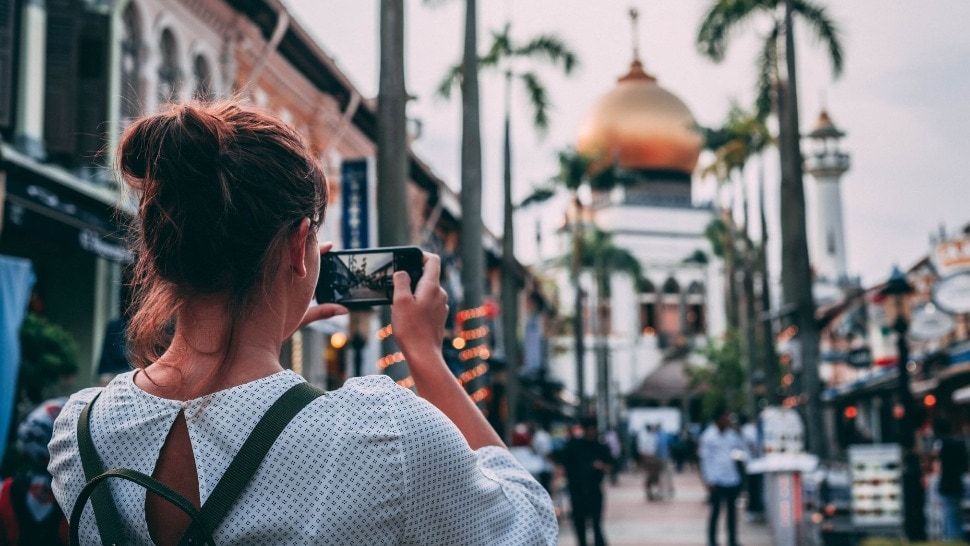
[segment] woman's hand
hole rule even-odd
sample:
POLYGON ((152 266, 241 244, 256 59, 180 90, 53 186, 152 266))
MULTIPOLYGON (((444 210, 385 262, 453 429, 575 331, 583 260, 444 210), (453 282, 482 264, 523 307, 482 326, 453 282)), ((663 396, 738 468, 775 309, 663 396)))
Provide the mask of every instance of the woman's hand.
POLYGON ((423 273, 412 294, 410 276, 405 271, 396 271, 393 276, 394 290, 392 310, 392 318, 393 332, 398 345, 411 365, 424 361, 430 356, 440 356, 444 333, 444 324, 448 313, 447 294, 440 285, 440 257, 430 253, 424 253, 423 273))
MULTIPOLYGON (((333 303, 325 303, 316 305, 310 306, 302 319, 299 327, 301 328, 313 322, 331 318, 335 316, 347 314, 350 311, 345 307, 341 305, 333 303)), ((325 254, 331 250, 333 243, 327 242, 319 245, 319 250, 321 255, 325 254)))

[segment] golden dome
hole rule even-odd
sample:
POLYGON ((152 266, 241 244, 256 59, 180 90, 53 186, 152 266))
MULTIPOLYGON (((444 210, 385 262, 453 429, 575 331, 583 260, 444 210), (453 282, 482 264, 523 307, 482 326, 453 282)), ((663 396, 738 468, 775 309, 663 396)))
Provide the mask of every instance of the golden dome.
POLYGON ((685 104, 673 94, 658 85, 655 78, 644 71, 639 59, 635 58, 628 74, 620 78, 615 88, 600 99, 581 125, 576 150, 581 154, 595 159, 595 164, 602 165, 615 160, 621 168, 636 170, 669 170, 691 173, 695 168, 702 144, 702 138, 692 114, 685 104))

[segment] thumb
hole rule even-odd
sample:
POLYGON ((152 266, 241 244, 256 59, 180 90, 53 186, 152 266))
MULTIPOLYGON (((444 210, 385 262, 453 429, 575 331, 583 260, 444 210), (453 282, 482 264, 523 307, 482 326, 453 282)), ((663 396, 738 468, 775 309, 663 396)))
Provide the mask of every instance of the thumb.
POLYGON ((412 298, 413 296, 411 289, 411 280, 409 274, 404 271, 396 271, 393 275, 393 281, 394 291, 393 298, 396 302, 401 298, 412 298))

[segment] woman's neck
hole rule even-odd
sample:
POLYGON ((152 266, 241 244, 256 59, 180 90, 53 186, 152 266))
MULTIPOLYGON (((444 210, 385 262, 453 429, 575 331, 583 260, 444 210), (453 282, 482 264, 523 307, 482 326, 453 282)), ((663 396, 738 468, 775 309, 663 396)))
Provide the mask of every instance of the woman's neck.
POLYGON ((285 333, 281 332, 277 315, 263 305, 260 313, 250 313, 236 323, 234 331, 229 333, 229 315, 223 302, 202 300, 181 310, 176 323, 176 329, 171 344, 160 358, 135 377, 136 384, 145 391, 165 398, 187 400, 252 381, 282 371, 279 356, 285 333))

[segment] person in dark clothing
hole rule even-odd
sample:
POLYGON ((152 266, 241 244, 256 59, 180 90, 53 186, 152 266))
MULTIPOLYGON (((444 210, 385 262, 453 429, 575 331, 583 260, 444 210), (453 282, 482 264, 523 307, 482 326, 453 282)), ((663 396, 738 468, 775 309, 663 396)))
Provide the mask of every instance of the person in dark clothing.
POLYGON ((962 539, 962 526, 961 501, 964 495, 963 476, 968 471, 968 452, 965 444, 962 440, 952 437, 950 423, 942 418, 934 420, 934 431, 937 439, 936 446, 936 451, 939 468, 939 476, 938 491, 942 499, 943 511, 943 539, 957 541, 962 539))
POLYGON ((573 428, 572 437, 554 456, 554 460, 565 469, 572 508, 572 518, 577 538, 577 543, 581 546, 587 546, 587 523, 591 523, 595 546, 605 546, 606 542, 602 530, 603 493, 602 482, 613 463, 609 447, 598 439, 595 421, 585 421, 573 428))

